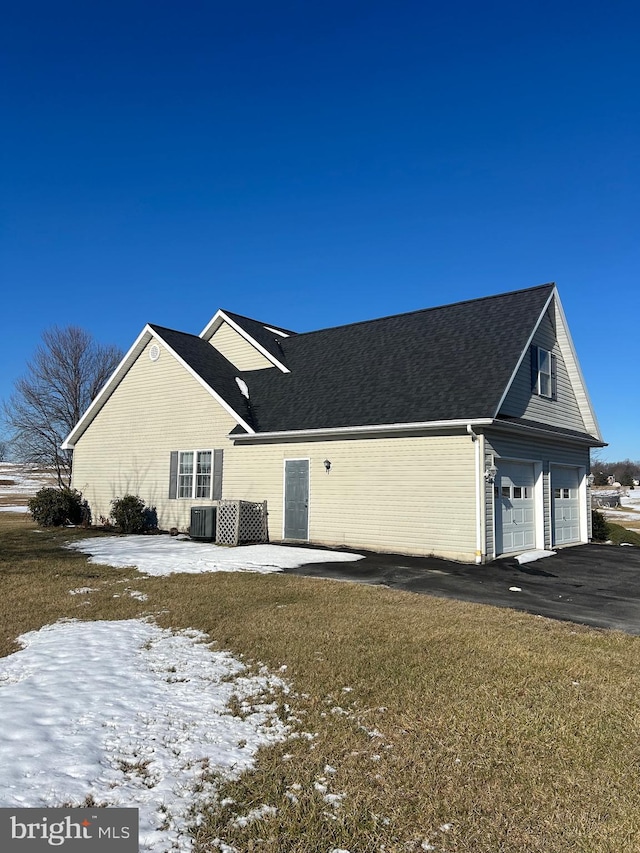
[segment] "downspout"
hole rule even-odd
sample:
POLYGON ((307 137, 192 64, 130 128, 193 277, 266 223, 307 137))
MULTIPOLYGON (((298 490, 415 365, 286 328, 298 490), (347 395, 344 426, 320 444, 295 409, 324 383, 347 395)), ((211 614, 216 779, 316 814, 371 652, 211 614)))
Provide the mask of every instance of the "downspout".
POLYGON ((467 432, 471 437, 472 441, 475 445, 475 457, 476 513, 476 540, 475 563, 482 564, 482 524, 481 499, 482 493, 481 489, 482 481, 480 443, 479 436, 473 430, 471 423, 468 423, 466 427, 467 432))

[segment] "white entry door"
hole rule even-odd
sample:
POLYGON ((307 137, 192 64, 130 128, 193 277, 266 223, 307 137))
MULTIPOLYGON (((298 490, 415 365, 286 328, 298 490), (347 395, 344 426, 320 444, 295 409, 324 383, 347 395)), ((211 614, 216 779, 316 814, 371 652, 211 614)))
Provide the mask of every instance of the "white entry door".
POLYGON ((580 542, 579 472, 577 468, 552 467, 551 474, 552 507, 553 515, 553 545, 559 545, 580 542))
POLYGON ((495 483, 496 507, 496 548, 498 554, 533 549, 536 543, 534 485, 535 479, 533 463, 500 462, 495 483))

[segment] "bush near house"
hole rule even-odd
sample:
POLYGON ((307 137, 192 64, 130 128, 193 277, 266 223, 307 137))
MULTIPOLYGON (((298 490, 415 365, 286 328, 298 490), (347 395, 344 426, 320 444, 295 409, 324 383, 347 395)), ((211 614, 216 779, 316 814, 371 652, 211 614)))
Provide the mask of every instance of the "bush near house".
POLYGON ((61 488, 43 487, 28 502, 28 507, 34 520, 42 526, 47 527, 61 526, 65 524, 81 524, 88 527, 91 523, 91 512, 87 501, 83 500, 81 492, 65 487, 61 488))
POLYGON ((120 532, 127 534, 141 534, 157 528, 157 516, 155 508, 146 507, 144 501, 137 496, 129 494, 111 501, 111 516, 120 532))
POLYGON ((592 539, 597 542, 606 542, 610 537, 610 532, 609 525, 602 513, 596 510, 592 510, 592 539))

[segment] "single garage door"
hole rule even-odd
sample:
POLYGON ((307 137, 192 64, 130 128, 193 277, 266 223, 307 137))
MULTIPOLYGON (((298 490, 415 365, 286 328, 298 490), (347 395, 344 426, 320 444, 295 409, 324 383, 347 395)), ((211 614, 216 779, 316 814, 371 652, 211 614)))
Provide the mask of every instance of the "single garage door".
POLYGON ((533 463, 501 462, 498 467, 498 473, 496 479, 496 539, 497 553, 506 553, 527 550, 535 547, 535 529, 534 472, 533 463))
POLYGON ((553 518, 553 545, 559 545, 580 542, 579 474, 578 468, 551 467, 552 508, 553 518))

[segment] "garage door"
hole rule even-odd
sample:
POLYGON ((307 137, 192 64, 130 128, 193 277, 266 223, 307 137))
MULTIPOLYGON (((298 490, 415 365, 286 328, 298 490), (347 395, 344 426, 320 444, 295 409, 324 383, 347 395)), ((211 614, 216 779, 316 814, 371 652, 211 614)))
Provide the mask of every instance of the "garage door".
POLYGON ((531 463, 502 462, 499 466, 496 481, 496 539, 497 553, 506 553, 527 550, 535 547, 534 469, 531 463))
POLYGON ((553 545, 559 545, 580 542, 579 474, 578 469, 572 468, 552 467, 551 472, 552 506, 553 518, 553 545))

